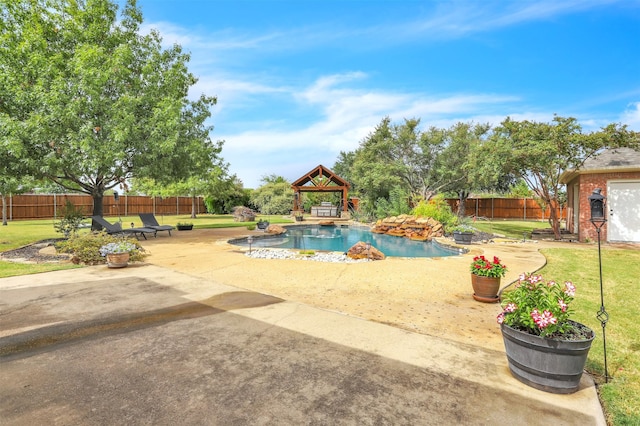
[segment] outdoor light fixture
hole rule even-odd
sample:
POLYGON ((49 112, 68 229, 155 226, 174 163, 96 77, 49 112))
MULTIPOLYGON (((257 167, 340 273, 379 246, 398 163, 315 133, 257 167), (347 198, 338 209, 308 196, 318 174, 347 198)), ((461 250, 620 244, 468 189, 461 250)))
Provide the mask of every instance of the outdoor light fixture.
POLYGON ((601 228, 606 221, 604 213, 605 203, 606 198, 601 195, 601 188, 596 188, 588 199, 590 204, 591 214, 590 220, 595 226, 598 222, 601 228))
POLYGON ((253 241, 253 236, 248 236, 247 239, 247 241, 249 245, 249 254, 251 254, 251 249, 253 241))
POLYGON ((605 210, 606 198, 601 193, 601 188, 596 188, 588 198, 589 200, 591 212, 591 216, 590 220, 596 229, 598 240, 598 253, 599 265, 600 283, 601 305, 596 317, 601 322, 603 339, 604 355, 605 383, 608 383, 609 374, 608 373, 606 349, 606 337, 605 328, 609 318, 608 314, 605 310, 603 292, 602 267, 601 252, 601 238, 600 233, 601 229, 607 221, 604 214, 605 210))

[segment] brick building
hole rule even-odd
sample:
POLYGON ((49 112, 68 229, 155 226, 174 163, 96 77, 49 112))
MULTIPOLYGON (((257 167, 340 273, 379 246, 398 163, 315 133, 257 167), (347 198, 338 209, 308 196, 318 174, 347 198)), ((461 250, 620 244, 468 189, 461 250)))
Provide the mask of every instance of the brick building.
POLYGON ((589 197, 596 188, 600 188, 602 195, 606 197, 605 214, 607 221, 601 231, 601 240, 612 242, 629 242, 640 243, 640 152, 629 148, 619 148, 606 150, 594 157, 586 161, 581 169, 565 171, 561 177, 561 183, 567 184, 567 229, 578 235, 580 241, 597 239, 597 232, 590 220, 591 214, 590 210, 589 197))

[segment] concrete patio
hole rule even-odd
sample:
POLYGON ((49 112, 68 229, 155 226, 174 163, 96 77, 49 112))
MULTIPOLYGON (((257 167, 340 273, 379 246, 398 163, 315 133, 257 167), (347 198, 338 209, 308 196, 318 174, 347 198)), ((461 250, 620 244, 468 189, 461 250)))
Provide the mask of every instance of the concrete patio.
MULTIPOLYGON (((0 415, 7 424, 321 424, 520 424, 605 425, 593 381, 584 374, 579 391, 571 395, 552 395, 521 384, 509 373, 495 316, 499 311, 498 305, 478 303, 471 298, 468 271, 471 254, 448 259, 395 259, 363 264, 327 264, 294 260, 264 260, 245 257, 241 249, 225 242, 247 230, 181 231, 143 243, 151 254, 146 263, 116 270, 98 266, 0 280, 0 380, 0 415)), ((473 250, 499 256, 510 269, 507 281, 524 271, 532 271, 545 264, 537 243, 474 245, 473 250)))

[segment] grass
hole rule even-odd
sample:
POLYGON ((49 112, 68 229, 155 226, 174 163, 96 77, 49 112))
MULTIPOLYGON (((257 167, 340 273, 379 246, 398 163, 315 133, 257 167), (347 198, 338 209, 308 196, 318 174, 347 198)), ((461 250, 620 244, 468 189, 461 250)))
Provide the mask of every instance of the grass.
MULTIPOLYGON (((577 286, 578 292, 572 306, 575 311, 574 319, 592 328, 597 334, 589 354, 586 368, 595 378, 608 423, 612 425, 640 425, 640 320, 637 306, 640 295, 638 280, 640 276, 640 249, 619 249, 605 246, 602 251, 603 284, 605 307, 610 319, 606 327, 609 384, 604 381, 604 355, 601 323, 595 318, 600 306, 600 287, 597 245, 569 244, 567 248, 545 249, 541 252, 546 256, 548 264, 539 272, 547 278, 557 280, 570 280, 577 286)), ((0 252, 44 239, 61 237, 53 228, 53 220, 11 222, 0 229, 0 252)), ((502 234, 508 237, 520 239, 524 233, 536 228, 549 228, 548 221, 478 221, 473 225, 481 231, 502 234)), ((176 224, 180 221, 192 222, 195 228, 245 227, 254 222, 234 222, 231 215, 201 215, 194 219, 187 216, 157 216, 158 221, 163 224, 176 224)), ((75 267, 75 265, 21 265, 8 262, 0 262, 0 277, 47 271, 75 267)), ((292 223, 290 219, 278 216, 261 215, 255 219, 267 220, 271 223, 292 223)), ((124 224, 132 222, 139 227, 140 223, 138 216, 122 217, 124 224)))
POLYGON ((523 235, 525 235, 529 238, 533 229, 550 228, 548 221, 513 221, 509 220, 489 221, 478 220, 473 223, 473 227, 483 232, 503 235, 510 238, 523 239, 523 235))

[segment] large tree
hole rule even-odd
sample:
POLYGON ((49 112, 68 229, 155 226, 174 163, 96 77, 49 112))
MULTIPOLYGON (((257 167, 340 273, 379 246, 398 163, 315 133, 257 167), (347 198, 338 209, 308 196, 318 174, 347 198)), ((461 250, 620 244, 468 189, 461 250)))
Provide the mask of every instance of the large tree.
POLYGON ((401 124, 392 124, 390 118, 386 117, 380 123, 360 144, 353 157, 348 152, 341 155, 341 167, 351 163, 351 181, 357 189, 365 208, 371 211, 375 210, 375 205, 380 199, 389 200, 392 190, 407 194, 407 204, 412 205, 420 198, 429 198, 437 185, 433 179, 434 166, 437 156, 443 147, 443 139, 436 128, 423 133, 419 128, 420 121, 416 119, 407 119, 401 124))
POLYGON ((125 186, 132 177, 150 177, 159 182, 190 178, 210 168, 220 149, 209 140, 210 127, 204 125, 216 98, 201 95, 196 101, 188 98, 188 89, 198 81, 186 68, 190 57, 177 45, 163 50, 160 36, 155 30, 144 36, 138 31, 144 19, 134 0, 128 0, 118 20, 116 4, 108 0, 3 0, 0 4, 0 94, 0 112, 11 140, 20 145, 21 160, 34 176, 47 178, 66 188, 90 194, 94 199, 94 215, 102 215, 104 190, 125 186))
POLYGON ((584 133, 575 118, 567 118, 555 116, 551 123, 527 121, 515 121, 508 117, 495 129, 492 139, 486 146, 484 161, 492 161, 503 166, 503 172, 513 173, 525 180, 541 199, 550 212, 550 222, 556 239, 560 239, 560 219, 555 208, 560 206, 563 186, 560 182, 561 174, 566 170, 579 169, 587 159, 591 158, 603 149, 625 146, 640 149, 639 134, 628 130, 625 125, 611 124, 596 132, 584 133))
POLYGON ((491 128, 490 124, 479 124, 458 122, 443 132, 445 148, 437 160, 437 170, 435 174, 440 182, 444 185, 440 188, 444 191, 456 192, 458 199, 459 207, 457 212, 459 217, 465 217, 465 202, 471 192, 483 189, 494 189, 501 177, 488 173, 486 168, 478 168, 476 162, 477 154, 481 147, 482 143, 488 136, 491 128))

